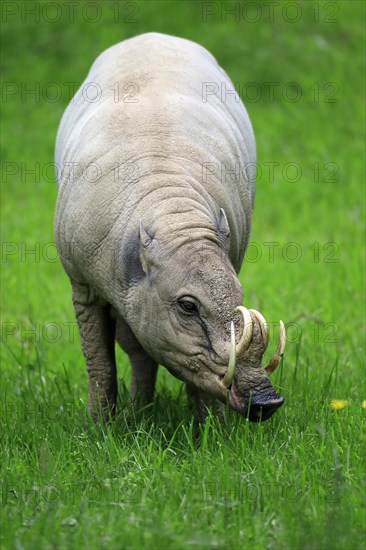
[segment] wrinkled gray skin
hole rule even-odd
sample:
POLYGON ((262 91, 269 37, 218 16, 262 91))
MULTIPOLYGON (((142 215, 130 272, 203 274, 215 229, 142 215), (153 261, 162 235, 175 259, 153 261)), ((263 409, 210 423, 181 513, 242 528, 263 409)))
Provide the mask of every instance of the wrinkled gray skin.
POLYGON ((215 405, 219 413, 226 402, 244 416, 251 402, 250 419, 259 420, 260 408, 251 405, 276 402, 278 398, 261 363, 264 347, 258 322, 253 316, 253 337, 249 348, 238 362, 230 391, 221 382, 229 362, 230 321, 234 320, 237 342, 243 330, 240 315, 233 310, 242 303, 242 290, 237 277, 249 238, 254 192, 255 143, 250 121, 242 103, 231 93, 222 98, 219 92, 202 100, 203 83, 213 83, 227 91, 234 90, 231 81, 205 49, 187 40, 149 32, 118 44, 99 55, 86 80, 65 112, 58 132, 56 150, 59 190, 55 222, 55 237, 62 262, 71 282, 73 300, 89 376, 89 408, 95 419, 100 412, 105 419, 114 411, 117 393, 114 345, 115 339, 129 356, 132 368, 131 397, 143 404, 152 401, 158 363, 164 365, 173 375, 185 382, 190 393, 196 400, 200 419, 204 418, 207 404, 215 405), (196 311, 190 315, 182 309, 182 296, 194 303, 196 311), (96 88, 95 82, 102 90, 95 102, 90 100, 96 88), (120 96, 116 99, 116 82, 120 84, 120 96), (95 170, 84 170, 92 162, 95 170))

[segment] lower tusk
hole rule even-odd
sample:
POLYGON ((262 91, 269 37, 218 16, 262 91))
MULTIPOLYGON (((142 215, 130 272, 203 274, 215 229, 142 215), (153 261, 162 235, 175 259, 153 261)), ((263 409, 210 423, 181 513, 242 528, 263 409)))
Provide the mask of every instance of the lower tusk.
POLYGON ((261 313, 256 310, 252 309, 248 310, 256 317, 260 325, 262 336, 264 343, 264 350, 266 350, 268 343, 269 338, 268 333, 267 323, 265 319, 261 313))
POLYGON ((230 355, 228 369, 222 381, 223 385, 227 388, 231 386, 234 375, 236 364, 236 348, 234 323, 231 321, 231 336, 230 355))
POLYGON ((277 367, 284 352, 286 343, 286 333, 284 323, 280 319, 280 333, 278 345, 275 353, 269 363, 264 367, 266 371, 269 375, 273 373, 277 367))
POLYGON ((239 358, 246 350, 248 348, 251 341, 253 328, 252 319, 249 310, 242 306, 235 307, 235 311, 239 311, 242 314, 243 318, 244 325, 242 337, 236 347, 236 354, 239 358))

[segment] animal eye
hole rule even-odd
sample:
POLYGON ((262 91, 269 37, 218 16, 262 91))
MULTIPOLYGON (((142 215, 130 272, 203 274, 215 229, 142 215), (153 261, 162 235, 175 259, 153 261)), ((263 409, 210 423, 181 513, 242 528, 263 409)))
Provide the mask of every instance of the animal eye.
POLYGON ((178 304, 181 311, 186 314, 193 315, 198 313, 198 309, 197 305, 193 299, 187 298, 183 298, 179 300, 178 299, 178 304))

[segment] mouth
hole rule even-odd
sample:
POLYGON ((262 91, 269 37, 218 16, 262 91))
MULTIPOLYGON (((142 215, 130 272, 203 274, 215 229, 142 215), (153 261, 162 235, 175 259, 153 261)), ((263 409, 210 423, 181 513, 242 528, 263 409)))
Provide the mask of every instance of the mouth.
POLYGON ((283 405, 284 401, 284 397, 278 397, 277 399, 273 400, 268 403, 262 404, 253 404, 250 406, 246 415, 251 422, 256 422, 265 421, 269 419, 277 409, 283 405))
POLYGON ((282 406, 284 402, 284 398, 275 393, 276 394, 266 397, 251 394, 249 401, 240 396, 236 393, 234 384, 233 383, 229 391, 229 405, 240 414, 252 422, 261 422, 268 420, 278 408, 282 406))

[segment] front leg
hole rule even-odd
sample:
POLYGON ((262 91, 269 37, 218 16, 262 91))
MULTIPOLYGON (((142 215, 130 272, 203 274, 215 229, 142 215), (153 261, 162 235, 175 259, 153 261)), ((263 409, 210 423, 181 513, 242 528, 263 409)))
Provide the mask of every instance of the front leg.
POLYGON ((209 409, 211 408, 213 413, 218 419, 223 426, 226 422, 225 406, 222 402, 217 399, 212 397, 208 394, 199 390, 191 384, 186 383, 186 387, 187 393, 189 398, 194 401, 198 418, 199 423, 203 424, 207 418, 209 409))
POLYGON ((148 354, 143 348, 132 332, 128 324, 119 318, 117 322, 116 339, 120 346, 129 356, 131 367, 131 378, 130 395, 131 399, 135 404, 144 405, 151 403, 153 399, 158 365, 148 354))
POLYGON ((109 314, 109 305, 101 301, 87 285, 73 283, 73 302, 80 333, 83 352, 86 361, 89 381, 88 408, 94 420, 101 416, 106 421, 114 414, 117 395, 116 366, 114 345, 115 337, 115 321, 109 314))

